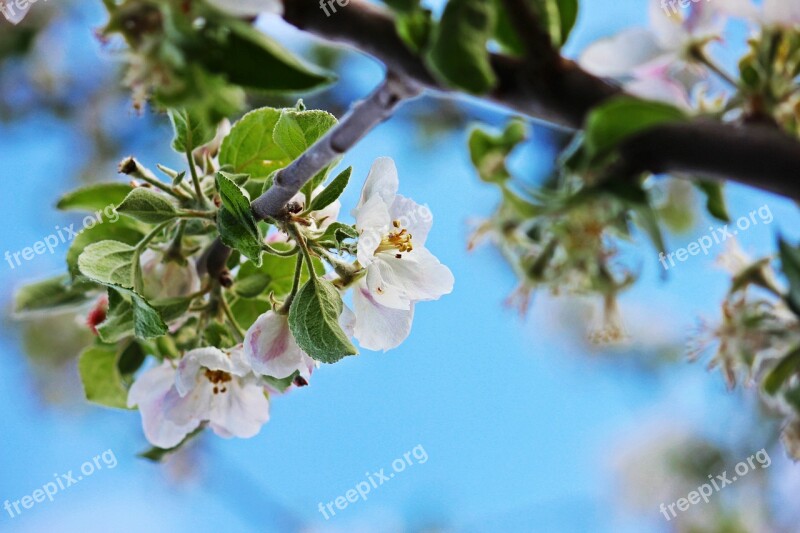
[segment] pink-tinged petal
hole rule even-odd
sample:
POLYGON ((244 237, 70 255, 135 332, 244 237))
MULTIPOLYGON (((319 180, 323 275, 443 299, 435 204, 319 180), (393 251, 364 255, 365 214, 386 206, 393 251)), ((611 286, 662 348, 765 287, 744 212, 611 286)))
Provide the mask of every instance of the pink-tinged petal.
POLYGON ((373 298, 363 283, 359 283, 353 294, 353 301, 356 320, 354 334, 360 345, 365 349, 386 351, 400 345, 408 336, 410 332, 414 313, 413 304, 408 310, 392 309, 381 305, 373 298))
POLYGON ((281 379, 291 375, 296 371, 308 373, 306 355, 297 344, 290 331, 287 317, 276 313, 272 311, 268 311, 260 316, 252 326, 247 331, 244 343, 244 353, 255 373, 281 379))
POLYGON ((387 157, 382 157, 375 160, 363 187, 358 207, 362 206, 373 198, 378 197, 389 207, 392 203, 399 187, 399 182, 397 169, 393 160, 387 157))
POLYGON ((376 195, 364 204, 359 206, 353 213, 356 219, 356 228, 359 233, 357 256, 360 263, 364 266, 369 265, 376 249, 391 230, 391 219, 388 205, 376 195))
POLYGON ((262 387, 253 381, 235 379, 227 385, 227 392, 214 395, 209 415, 210 428, 218 435, 225 438, 237 437, 242 438, 250 438, 258 434, 261 428, 269 419, 269 402, 262 387))
MULTIPOLYGON (((726 15, 743 19, 754 22, 758 21, 760 17, 759 9, 753 4, 751 0, 718 0, 717 7, 720 11, 726 15)), ((777 0, 777 3, 781 3, 785 0, 777 0)), ((770 2, 772 0, 766 0, 766 2, 770 2)))
POLYGON ((664 53, 648 30, 642 29, 630 29, 622 32, 612 37, 600 40, 587 47, 579 58, 579 64, 588 71, 598 76, 613 77, 619 77, 628 75, 636 68, 653 60, 664 53))
POLYGON ((165 395, 168 390, 174 385, 176 371, 169 361, 164 361, 161 365, 149 369, 143 372, 135 381, 130 388, 128 396, 128 407, 132 408, 143 403, 152 402, 165 395))
POLYGON ((451 271, 436 258, 430 251, 423 247, 415 249, 409 253, 400 254, 400 258, 388 253, 379 254, 381 269, 385 279, 389 278, 393 284, 403 288, 402 297, 411 301, 437 300, 443 295, 452 292, 454 281, 454 277, 451 271))
POLYGON ((188 394, 185 399, 180 396, 174 386, 176 371, 169 362, 165 361, 162 365, 145 371, 134 383, 129 391, 128 404, 131 408, 138 405, 142 419, 144 433, 150 443, 161 448, 171 448, 178 444, 200 425, 199 412, 204 406, 200 398, 188 394))
POLYGON ((430 208, 426 205, 421 205, 410 199, 398 194, 391 206, 390 211, 390 216, 392 221, 398 221, 401 228, 406 229, 408 233, 412 235, 412 244, 415 246, 424 246, 433 222, 433 216, 430 208))

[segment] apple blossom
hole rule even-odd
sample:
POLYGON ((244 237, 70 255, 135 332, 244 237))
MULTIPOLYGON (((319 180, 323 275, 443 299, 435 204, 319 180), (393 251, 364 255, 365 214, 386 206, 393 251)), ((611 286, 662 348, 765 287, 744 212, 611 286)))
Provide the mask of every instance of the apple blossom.
POLYGON ((690 68, 693 49, 719 37, 722 30, 722 18, 719 9, 704 3, 693 3, 688 14, 678 12, 667 16, 662 10, 660 0, 651 0, 649 6, 650 29, 636 28, 626 30, 612 37, 595 42, 585 50, 579 59, 581 66, 595 75, 624 79, 624 86, 627 91, 640 97, 665 101, 686 107, 688 103, 689 96, 684 83, 696 84, 700 71, 690 68))
POLYGON ((409 334, 414 311, 414 304, 419 301, 435 300, 452 291, 454 280, 451 271, 424 247, 427 236, 432 224, 432 217, 428 208, 397 194, 399 184, 395 163, 389 158, 379 158, 374 163, 364 185, 359 203, 354 212, 359 239, 357 251, 358 261, 367 272, 356 284, 353 299, 355 315, 355 337, 364 348, 376 350, 388 350, 400 344, 409 334))
POLYGON ((147 299, 152 300, 187 296, 200 289, 200 281, 194 263, 190 261, 185 265, 181 265, 173 261, 165 261, 162 254, 149 249, 141 254, 142 273, 144 284, 144 295, 147 299))
POLYGON ((227 438, 233 437, 248 438, 255 436, 269 419, 269 402, 263 386, 253 374, 243 355, 242 347, 238 346, 225 352, 213 347, 195 349, 186 353, 177 365, 168 360, 159 365, 144 372, 134 383, 129 391, 128 402, 129 407, 138 406, 141 413, 145 435, 152 444, 161 448, 170 448, 178 445, 189 434, 206 422, 217 435, 227 438))

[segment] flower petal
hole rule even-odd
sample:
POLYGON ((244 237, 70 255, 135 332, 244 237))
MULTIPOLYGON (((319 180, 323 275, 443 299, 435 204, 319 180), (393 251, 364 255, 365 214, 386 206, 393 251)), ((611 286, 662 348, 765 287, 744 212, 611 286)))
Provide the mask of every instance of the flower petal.
POLYGON ((359 207, 367 202, 374 197, 379 197, 388 206, 392 204, 399 187, 399 182, 397 169, 393 159, 386 157, 382 157, 375 160, 364 185, 362 189, 361 198, 358 205, 359 207))
POLYGON ((297 344, 290 331, 287 317, 276 313, 272 311, 268 311, 260 316, 248 330, 246 334, 244 348, 246 357, 255 373, 281 379, 291 376, 295 371, 308 372, 308 366, 304 356, 306 355, 297 344))
POLYGON ((414 312, 413 305, 407 310, 393 309, 380 305, 372 296, 362 280, 356 288, 353 294, 353 302, 356 319, 354 333, 355 337, 363 348, 386 351, 396 347, 404 341, 410 333, 414 312))
POLYGON ((401 259, 389 253, 379 253, 382 274, 387 281, 403 288, 403 297, 411 301, 425 301, 438 299, 443 295, 452 292, 454 281, 454 277, 451 271, 436 258, 430 251, 423 247, 415 248, 411 253, 401 254, 401 259))
POLYGON ((658 45, 650 31, 643 29, 630 29, 622 32, 614 36, 595 42, 585 49, 579 60, 581 66, 595 75, 609 77, 618 77, 630 74, 633 69, 654 59, 665 52, 658 45))
POLYGON ((354 215, 356 219, 356 228, 359 233, 359 238, 357 248, 357 256, 360 263, 366 267, 371 263, 375 250, 380 244, 383 238, 388 235, 391 227, 391 219, 388 206, 380 197, 376 196, 354 210, 354 215))
POLYGON ((269 402, 262 387, 254 381, 235 379, 227 386, 227 392, 214 395, 209 416, 210 427, 216 434, 225 438, 237 437, 242 438, 250 438, 258 434, 261 428, 269 419, 269 402))
POLYGON ((426 205, 421 205, 410 199, 398 194, 391 206, 390 211, 390 217, 392 221, 397 220, 402 228, 406 229, 408 233, 412 235, 412 242, 414 246, 424 246, 433 222, 433 216, 430 208, 426 205))

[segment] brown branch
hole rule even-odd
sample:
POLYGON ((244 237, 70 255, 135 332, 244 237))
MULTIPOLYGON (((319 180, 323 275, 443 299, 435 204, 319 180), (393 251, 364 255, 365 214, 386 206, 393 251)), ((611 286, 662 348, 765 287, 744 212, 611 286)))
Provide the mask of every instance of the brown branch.
MULTIPOLYGON (((678 171, 701 176, 732 180, 800 200, 800 182, 796 179, 800 170, 800 142, 786 134, 755 125, 737 125, 698 119, 687 124, 656 127, 630 140, 623 148, 629 167, 638 171, 665 172, 678 171)), ((561 59, 559 76, 530 76, 530 66, 523 60, 493 53, 491 60, 499 83, 486 99, 520 113, 564 127, 580 129, 591 109, 609 98, 623 94, 619 88, 584 71, 572 61, 561 59)), ((406 75, 430 90, 450 92, 434 79, 419 56, 408 49, 395 31, 394 20, 386 10, 361 0, 353 0, 328 18, 316 3, 305 0, 284 0, 286 20, 295 26, 325 39, 351 46, 376 58, 397 73, 406 75)))

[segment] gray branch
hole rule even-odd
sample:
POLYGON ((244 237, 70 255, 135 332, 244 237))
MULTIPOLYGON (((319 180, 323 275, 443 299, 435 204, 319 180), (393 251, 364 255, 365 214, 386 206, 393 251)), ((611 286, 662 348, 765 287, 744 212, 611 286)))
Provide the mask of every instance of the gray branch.
POLYGON ((415 97, 421 92, 421 87, 405 78, 389 73, 383 83, 364 100, 355 105, 349 113, 333 128, 291 164, 276 173, 272 187, 251 203, 252 209, 257 218, 262 219, 276 216, 312 177, 350 149, 373 128, 389 118, 399 103, 407 99, 415 97))

